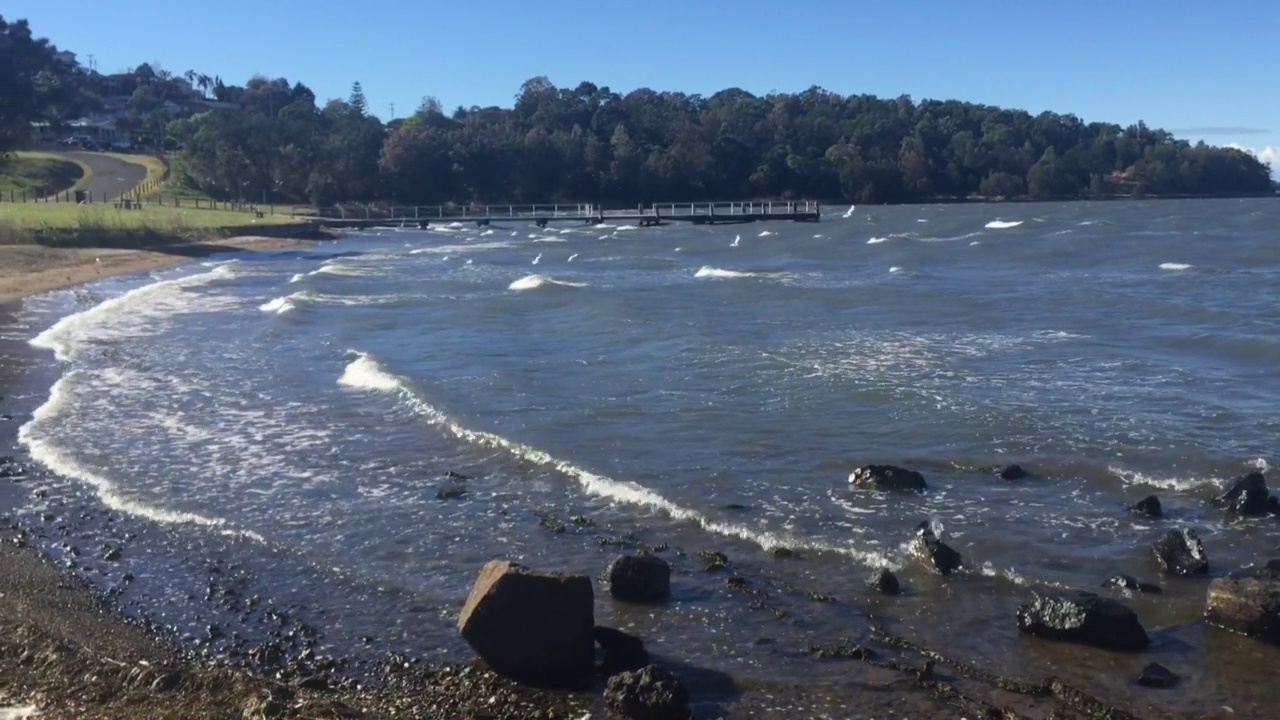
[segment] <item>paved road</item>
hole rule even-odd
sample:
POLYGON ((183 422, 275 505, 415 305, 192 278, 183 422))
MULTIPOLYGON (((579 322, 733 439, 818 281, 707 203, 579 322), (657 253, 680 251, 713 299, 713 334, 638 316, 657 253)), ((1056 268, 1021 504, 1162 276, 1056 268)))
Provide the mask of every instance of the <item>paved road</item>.
POLYGON ((94 203, 113 199, 122 195, 144 181, 146 177, 146 168, 142 165, 126 162, 97 153, 87 152, 67 152, 62 154, 85 163, 92 169, 93 176, 84 189, 92 193, 94 203))

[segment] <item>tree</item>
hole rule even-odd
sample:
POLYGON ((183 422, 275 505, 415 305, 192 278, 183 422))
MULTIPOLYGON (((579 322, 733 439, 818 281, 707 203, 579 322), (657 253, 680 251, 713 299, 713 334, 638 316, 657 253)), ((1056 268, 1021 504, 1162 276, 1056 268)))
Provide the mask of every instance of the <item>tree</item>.
POLYGON ((351 112, 360 117, 364 117, 367 113, 368 108, 366 98, 361 83, 357 81, 353 84, 350 96, 347 102, 351 112))
POLYGON ((0 15, 0 105, 0 153, 16 149, 29 142, 34 123, 42 123, 57 126, 80 115, 96 105, 96 100, 78 86, 72 68, 56 59, 57 48, 46 39, 33 37, 27 21, 6 22, 0 15))

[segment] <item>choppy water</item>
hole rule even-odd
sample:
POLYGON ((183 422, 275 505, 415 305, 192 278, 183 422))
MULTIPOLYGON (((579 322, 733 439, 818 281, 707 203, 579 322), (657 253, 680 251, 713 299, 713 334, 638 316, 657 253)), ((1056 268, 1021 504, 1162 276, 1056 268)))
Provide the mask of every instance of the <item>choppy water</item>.
POLYGON ((1217 573, 1275 557, 1280 530, 1274 518, 1232 521, 1205 502, 1232 477, 1273 462, 1280 421, 1279 202, 1222 201, 842 208, 820 223, 660 228, 503 226, 426 232, 384 229, 302 251, 252 255, 28 300, 21 322, 33 344, 58 358, 20 440, 52 472, 49 498, 24 500, 27 516, 76 525, 66 508, 90 501, 114 510, 102 537, 133 540, 123 561, 138 577, 121 595, 195 636, 208 617, 184 597, 205 592, 191 571, 222 557, 248 586, 329 619, 323 641, 335 650, 376 652, 407 648, 448 658, 468 655, 451 622, 480 564, 496 556, 598 576, 622 542, 672 546, 676 594, 668 607, 635 609, 601 603, 602 621, 632 628, 659 654, 745 678, 832 679, 847 671, 808 659, 809 644, 863 636, 872 622, 1020 676, 1076 672, 1124 700, 1129 676, 1153 657, 1185 675, 1183 686, 1152 701, 1175 710, 1248 712, 1276 652, 1202 627, 1205 580, 1159 579, 1147 545, 1171 526, 1196 527, 1217 573), (1132 658, 1018 638, 1012 610, 1037 587, 1094 589, 1115 572, 1162 582, 1165 595, 1128 599, 1158 640, 1147 656, 1132 658), (904 552, 912 527, 932 518, 973 572, 944 582, 913 567, 904 552), (924 472, 932 489, 921 497, 849 491, 847 473, 871 461, 901 464, 924 472), (770 593, 764 608, 702 568, 701 549, 725 551, 739 573, 770 593), (862 586, 869 567, 898 568, 912 591, 900 599, 873 598, 862 586), (1135 519, 1123 506, 1155 491, 1166 505, 1166 520, 1135 519), (1010 484, 982 468, 1017 461, 1039 477, 1010 484), (463 484, 470 494, 442 500, 436 492, 463 484), (442 477, 449 470, 475 478, 465 484, 442 477), (774 558, 775 547, 794 549, 800 557, 774 558))

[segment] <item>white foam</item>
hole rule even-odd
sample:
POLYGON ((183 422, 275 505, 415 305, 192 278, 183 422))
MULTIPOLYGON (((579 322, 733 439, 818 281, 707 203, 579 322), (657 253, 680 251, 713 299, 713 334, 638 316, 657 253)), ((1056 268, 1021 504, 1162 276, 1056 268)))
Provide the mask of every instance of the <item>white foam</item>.
POLYGON ((738 247, 740 242, 741 238, 740 234, 735 236, 735 238, 729 247, 738 247))
POLYGON ((480 232, 480 236, 486 236, 493 235, 495 231, 492 229, 488 229, 481 233, 480 232))
POLYGON ((856 209, 856 205, 851 205, 845 212, 842 216, 842 218, 848 218, 852 217, 856 209))
POLYGON ((215 267, 212 271, 175 279, 159 281, 137 288, 83 311, 65 317, 30 341, 33 346, 53 350, 58 360, 69 361, 75 358, 79 349, 89 342, 122 339, 126 337, 152 334, 158 331, 167 317, 183 313, 226 309, 231 301, 219 303, 213 300, 203 305, 200 296, 187 291, 220 279, 230 279, 236 276, 231 264, 227 263, 215 267))
POLYGON ((161 523, 186 523, 218 528, 227 534, 243 536, 262 542, 262 536, 248 531, 225 530, 225 520, 206 517, 195 513, 170 510, 146 504, 124 496, 113 482, 104 475, 79 463, 68 450, 57 445, 46 433, 46 429, 56 429, 62 422, 64 409, 75 406, 69 385, 76 379, 87 376, 87 371, 73 370, 62 377, 51 388, 48 401, 34 411, 32 419, 21 427, 18 434, 19 442, 26 447, 33 460, 59 475, 82 482, 92 488, 101 502, 109 508, 161 523))
POLYGON ((588 286, 583 283, 576 283, 558 280, 545 275, 533 274, 521 278, 512 282, 508 287, 509 290, 518 291, 529 290, 553 286, 578 288, 588 286))
POLYGON ((309 274, 299 273, 293 275, 290 280, 290 284, 300 282, 305 279, 309 274))
POLYGON ((903 268, 899 266, 892 266, 889 270, 890 273, 896 273, 900 272, 904 269, 903 268))
POLYGON ((636 230, 640 229, 639 226, 627 225, 623 225, 616 227, 615 231, 627 231, 636 230))
POLYGON ((780 547, 796 549, 840 553, 874 567, 891 565, 880 552, 869 552, 850 545, 838 545, 793 537, 785 534, 761 531, 742 525, 712 519, 693 509, 684 507, 637 483, 597 474, 554 456, 543 450, 496 434, 465 427, 414 393, 407 381, 388 372, 367 353, 358 353, 358 357, 345 370, 340 381, 345 385, 395 394, 429 423, 442 428, 460 440, 485 448, 504 451, 526 462, 553 469, 574 480, 584 492, 613 501, 646 508, 665 513, 674 519, 693 522, 709 532, 738 538, 752 542, 767 550, 780 547))
POLYGON ((1192 268, 1193 266, 1189 264, 1167 262, 1159 265, 1159 269, 1167 271, 1184 271, 1192 268))
POLYGON ((758 237, 766 237, 770 236, 775 235, 775 233, 771 231, 765 230, 760 233, 758 237))
POLYGON ((263 312, 282 314, 291 311, 296 307, 291 301, 292 296, 284 296, 275 298, 259 306, 259 310, 263 312))
POLYGON ((741 278, 755 278, 780 277, 782 274, 774 273, 755 272, 747 271, 740 271, 728 269, 718 268, 711 266, 703 266, 693 274, 695 278, 713 278, 718 279, 741 278))
POLYGON ((1210 478, 1187 477, 1183 478, 1173 477, 1164 478, 1156 477, 1114 466, 1110 466, 1107 470, 1128 485, 1145 485, 1173 491, 1186 491, 1208 487, 1218 487, 1218 482, 1210 478))
POLYGON ((576 258, 577 258, 579 254, 577 253, 573 253, 573 254, 569 256, 566 262, 571 262, 576 258))
POLYGON ((409 254, 439 254, 446 255, 451 254, 503 249, 515 247, 512 242, 506 241, 491 241, 463 244, 443 245, 412 250, 409 254))
POLYGON ((370 276, 378 274, 378 271, 374 269, 336 263, 324 264, 310 274, 325 274, 341 276, 370 276))
POLYGON ((884 237, 871 237, 867 242, 867 244, 878 244, 886 242, 890 238, 884 237))
POLYGON ((529 236, 532 238, 532 242, 539 243, 563 243, 568 241, 566 238, 549 236, 529 236))
POLYGON ((994 220, 987 223, 985 227, 989 229, 1007 229, 1017 227, 1023 224, 1024 221, 1014 221, 994 220))

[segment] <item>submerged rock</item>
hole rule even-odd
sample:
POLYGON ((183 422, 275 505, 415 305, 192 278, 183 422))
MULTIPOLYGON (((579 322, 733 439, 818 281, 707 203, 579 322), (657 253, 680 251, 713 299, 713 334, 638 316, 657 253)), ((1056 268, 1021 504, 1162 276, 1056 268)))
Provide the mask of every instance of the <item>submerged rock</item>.
POLYGON ((602 626, 596 626, 594 630, 595 641, 605 653, 601 667, 601 672, 608 676, 623 672, 638 670, 649 664, 649 655, 640 638, 622 631, 602 626))
POLYGON ((604 693, 605 704, 612 713, 628 720, 689 720, 692 716, 689 706, 689 694, 678 678, 670 672, 655 665, 649 665, 635 672, 624 672, 610 678, 604 693))
POLYGON ((1235 480, 1231 488, 1216 500, 1215 504, 1237 514, 1249 516, 1265 514, 1268 510, 1269 491, 1266 485, 1265 478, 1261 472, 1253 471, 1235 480))
POLYGON ((927 490, 927 485, 923 476, 918 472, 891 465, 869 465, 855 469, 849 476, 850 485, 860 489, 888 491, 908 491, 921 492, 927 490))
POLYGON ((637 602, 648 602, 658 600, 668 596, 670 589, 670 565, 664 560, 653 555, 625 556, 616 558, 609 570, 609 582, 611 595, 618 600, 637 602))
POLYGON ((1182 576, 1197 574, 1207 574, 1209 569, 1208 560, 1200 540, 1194 530, 1183 528, 1170 531, 1163 537, 1151 545, 1153 554, 1163 570, 1171 574, 1182 576))
POLYGON ((1026 478, 1031 476, 1028 472, 1018 464, 1012 464, 999 469, 997 474, 1000 479, 1012 481, 1026 478))
POLYGON ((1124 575, 1117 575, 1112 577, 1103 583, 1102 587, 1121 589, 1137 592, 1152 594, 1158 594, 1162 593, 1162 589, 1157 585, 1150 583, 1140 581, 1132 576, 1124 575))
POLYGON ((1117 651, 1134 652, 1145 649, 1149 643, 1149 638, 1134 612, 1116 600, 1101 597, 1092 593, 1081 592, 1074 595, 1053 597, 1037 595, 1031 604, 1020 606, 1017 615, 1018 628, 1022 632, 1058 640, 1080 643, 1117 651))
POLYGON ((960 554, 937 538, 929 521, 924 521, 919 525, 915 536, 910 545, 910 553, 919 560, 928 568, 935 573, 946 576, 963 567, 962 560, 960 554))
POLYGON ((1176 686, 1180 680, 1179 676, 1158 663, 1153 662, 1147 665, 1141 672, 1136 681, 1141 686, 1164 689, 1176 686))
POLYGON ((1280 644, 1280 560, 1271 560, 1266 566, 1239 572, 1226 577, 1214 579, 1210 584, 1207 593, 1205 617, 1210 624, 1274 644, 1280 644))
POLYGON ((895 574, 889 570, 883 568, 872 573, 867 582, 869 587, 884 594, 891 595, 896 595, 900 593, 901 589, 899 581, 895 574))
POLYGON ((496 560, 486 563, 475 583, 458 618, 458 626, 464 639, 495 672, 515 680, 532 684, 579 688, 592 682, 594 660, 594 599, 591 581, 588 577, 538 572, 509 561, 496 560))
POLYGON ((1156 518, 1161 517, 1163 513, 1161 503, 1156 495, 1150 495, 1127 508, 1133 514, 1156 518))

